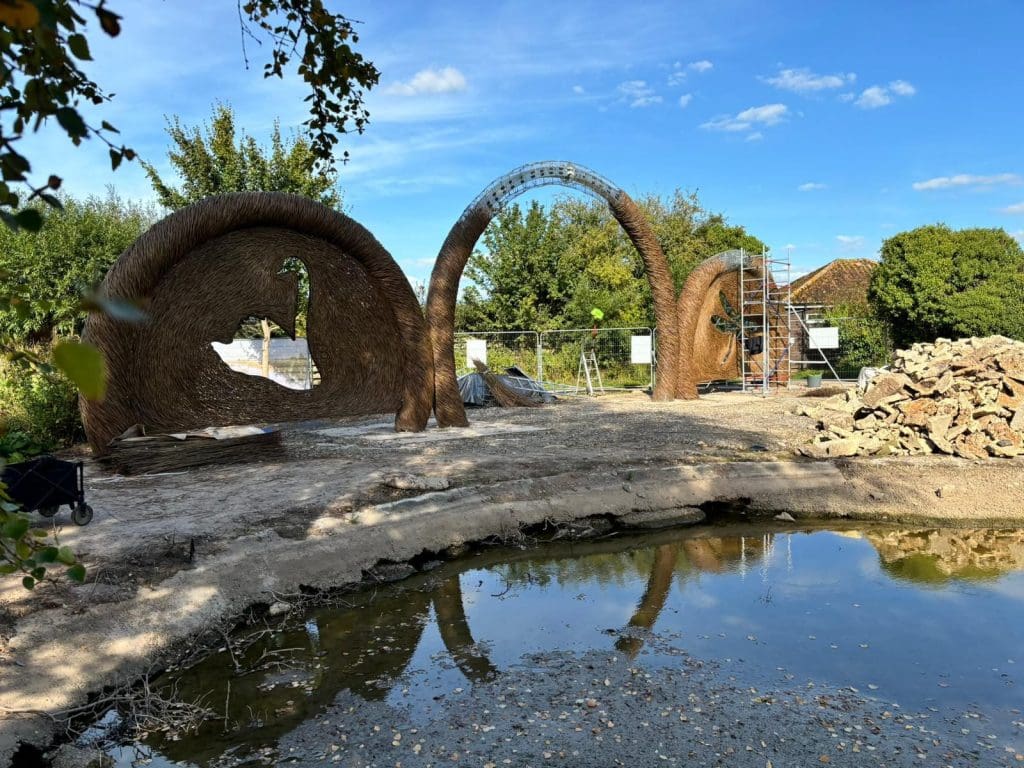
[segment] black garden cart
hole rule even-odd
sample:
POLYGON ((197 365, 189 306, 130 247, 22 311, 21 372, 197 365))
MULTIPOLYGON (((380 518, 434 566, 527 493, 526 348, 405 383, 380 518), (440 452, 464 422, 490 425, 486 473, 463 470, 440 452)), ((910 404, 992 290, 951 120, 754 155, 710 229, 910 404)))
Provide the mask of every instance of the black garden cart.
POLYGON ((68 505, 72 511, 72 521, 82 527, 92 520, 93 510, 84 497, 84 475, 83 462, 64 461, 51 456, 43 456, 26 461, 7 465, 3 468, 2 479, 11 498, 26 511, 38 511, 43 517, 53 517, 62 505, 68 505))

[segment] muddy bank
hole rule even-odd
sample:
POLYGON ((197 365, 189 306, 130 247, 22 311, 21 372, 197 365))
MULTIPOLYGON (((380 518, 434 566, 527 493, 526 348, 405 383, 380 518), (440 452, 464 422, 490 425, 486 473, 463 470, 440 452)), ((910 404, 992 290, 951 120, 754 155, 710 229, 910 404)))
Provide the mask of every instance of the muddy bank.
MULTIPOLYGON (((125 478, 103 475, 91 466, 87 490, 98 517, 88 528, 63 530, 62 539, 78 551, 90 568, 90 584, 47 588, 30 596, 12 587, 1 594, 9 638, 0 656, 0 704, 7 710, 59 710, 77 703, 104 685, 133 677, 197 632, 242 613, 248 606, 306 586, 329 587, 357 581, 380 560, 397 562, 491 536, 514 536, 521 526, 601 515, 647 526, 697 518, 735 501, 755 512, 789 511, 796 517, 881 519, 904 522, 942 520, 955 525, 1020 524, 1023 466, 1019 460, 979 462, 936 458, 810 462, 793 460, 792 446, 811 437, 813 421, 792 414, 798 399, 719 395, 693 403, 652 403, 642 396, 575 401, 544 409, 478 412, 472 432, 444 431, 397 435, 378 422, 306 425, 286 433, 287 462, 214 468, 156 477, 125 478), (447 479, 451 490, 427 492, 396 487, 388 479, 395 474, 447 479)), ((21 738, 41 743, 50 739, 51 723, 45 718, 6 718, 0 722, 0 762, 21 738)))

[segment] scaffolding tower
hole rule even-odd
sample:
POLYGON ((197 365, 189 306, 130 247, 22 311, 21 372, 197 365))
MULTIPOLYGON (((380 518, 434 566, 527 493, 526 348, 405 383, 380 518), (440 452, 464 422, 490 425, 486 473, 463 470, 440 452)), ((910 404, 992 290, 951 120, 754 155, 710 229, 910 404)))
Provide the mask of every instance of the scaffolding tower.
POLYGON ((739 276, 740 351, 742 390, 768 395, 772 387, 788 386, 790 378, 791 351, 793 343, 793 316, 790 291, 791 269, 788 253, 783 257, 773 257, 766 248, 759 254, 753 254, 741 249, 739 276))

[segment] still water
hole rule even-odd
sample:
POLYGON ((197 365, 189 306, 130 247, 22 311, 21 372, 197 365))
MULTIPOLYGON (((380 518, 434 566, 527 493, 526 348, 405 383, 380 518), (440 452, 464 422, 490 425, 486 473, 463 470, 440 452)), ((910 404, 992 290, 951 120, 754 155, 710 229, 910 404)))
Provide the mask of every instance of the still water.
POLYGON ((602 651, 623 655, 644 667, 679 666, 681 654, 717 664, 747 685, 769 684, 782 678, 795 687, 850 687, 889 706, 953 716, 982 709, 993 732, 1009 731, 1024 701, 1017 679, 1024 662, 1024 531, 983 529, 967 530, 803 530, 725 526, 706 527, 641 536, 614 536, 584 543, 553 542, 529 550, 489 550, 384 588, 348 596, 346 604, 291 617, 232 658, 225 650, 161 680, 186 701, 202 697, 219 719, 175 740, 154 734, 138 749, 115 749, 110 753, 125 767, 143 755, 151 765, 186 764, 207 767, 268 749, 347 690, 368 701, 386 702, 427 723, 438 699, 500 675, 531 653, 602 651))

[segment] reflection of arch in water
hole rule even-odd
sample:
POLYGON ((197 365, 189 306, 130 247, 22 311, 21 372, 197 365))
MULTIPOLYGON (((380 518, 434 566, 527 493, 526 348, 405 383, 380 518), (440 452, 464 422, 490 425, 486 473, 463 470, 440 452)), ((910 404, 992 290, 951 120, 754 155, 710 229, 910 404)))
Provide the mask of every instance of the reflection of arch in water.
POLYGON ((465 612, 460 580, 457 574, 444 582, 433 594, 433 605, 440 635, 445 647, 467 679, 473 682, 482 682, 493 677, 496 673, 496 668, 487 656, 474 641, 465 612))
MULTIPOLYGON (((664 607, 670 592, 680 549, 679 544, 666 544, 658 547, 655 552, 655 557, 645 590, 628 624, 628 629, 651 630, 664 607)), ((621 652, 633 657, 639 652, 643 644, 643 639, 635 634, 625 634, 617 640, 615 646, 621 652)))
POLYGON ((564 161, 548 161, 522 166, 494 181, 470 203, 452 228, 442 246, 432 273, 426 307, 426 315, 434 363, 434 407, 439 426, 464 426, 468 424, 456 379, 454 356, 454 322, 459 282, 475 245, 491 220, 509 200, 532 188, 549 185, 562 185, 584 191, 606 202, 614 216, 640 253, 651 288, 658 331, 657 346, 659 373, 653 394, 655 400, 669 400, 676 396, 676 381, 678 364, 678 341, 675 291, 668 263, 646 218, 631 198, 609 181, 590 170, 564 161))

